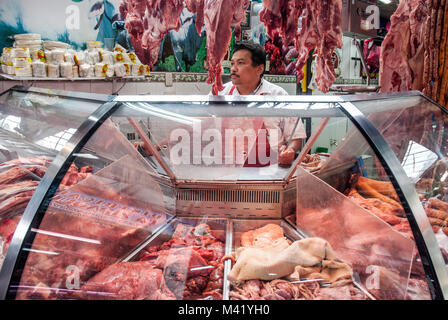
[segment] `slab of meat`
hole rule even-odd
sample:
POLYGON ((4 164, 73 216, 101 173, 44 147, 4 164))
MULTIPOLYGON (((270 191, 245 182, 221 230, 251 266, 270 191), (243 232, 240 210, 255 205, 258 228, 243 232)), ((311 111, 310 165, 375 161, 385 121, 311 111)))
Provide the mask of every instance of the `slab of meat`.
MULTIPOLYGON (((204 11, 204 19, 207 37, 207 56, 208 76, 207 83, 213 84, 212 91, 213 95, 217 95, 219 91, 224 90, 221 77, 223 71, 221 63, 227 52, 230 42, 232 32, 231 25, 238 29, 241 23, 245 18, 245 12, 251 2, 247 0, 237 0, 233 1, 223 0, 205 0, 204 11)), ((238 38, 238 31, 235 32, 238 38)))
POLYGON ((50 160, 48 160, 45 156, 41 156, 39 157, 32 157, 20 158, 8 161, 0 164, 0 167, 16 166, 21 165, 36 165, 48 167, 50 160))
POLYGON ((174 300, 175 296, 168 288, 165 283, 163 275, 161 270, 153 267, 151 263, 147 262, 125 262, 112 265, 103 270, 88 281, 81 289, 84 298, 91 299, 120 300, 174 300))
POLYGON ((46 171, 46 167, 41 166, 25 167, 18 166, 10 169, 4 172, 0 173, 0 184, 9 184, 25 180, 30 180, 36 177, 42 178, 46 171))
POLYGON ((34 191, 39 183, 38 181, 24 181, 22 182, 10 184, 0 185, 0 203, 6 200, 10 197, 14 196, 23 192, 32 191, 34 191))
POLYGON ((256 247, 261 248, 272 245, 272 243, 276 240, 284 237, 284 233, 282 227, 276 224, 267 224, 260 228, 252 230, 246 232, 241 235, 241 246, 246 247, 256 247))
POLYGON ((178 30, 180 26, 180 16, 184 6, 184 0, 123 0, 120 6, 120 12, 125 22, 125 26, 131 36, 131 40, 136 53, 142 63, 150 65, 152 67, 157 61, 161 42, 164 36, 171 30, 178 30))
POLYGON ((185 3, 188 10, 192 13, 196 13, 196 17, 195 26, 198 33, 200 36, 204 22, 204 8, 205 0, 185 0, 185 3))
POLYGON ((380 59, 380 80, 381 92, 386 92, 416 90, 420 90, 428 94, 425 90, 430 89, 429 83, 432 79, 433 68, 432 66, 434 46, 434 38, 435 28, 431 27, 431 0, 404 0, 399 3, 398 8, 391 17, 391 27, 383 42, 380 59))
POLYGON ((22 214, 33 194, 39 183, 38 181, 23 181, 18 183, 12 184, 0 185, 0 219, 10 218, 18 213, 22 214))
POLYGON ((302 12, 305 2, 301 0, 263 0, 263 8, 260 12, 260 19, 266 26, 268 35, 273 40, 277 31, 279 33, 283 40, 284 45, 289 45, 294 39, 298 26, 299 18, 302 12))

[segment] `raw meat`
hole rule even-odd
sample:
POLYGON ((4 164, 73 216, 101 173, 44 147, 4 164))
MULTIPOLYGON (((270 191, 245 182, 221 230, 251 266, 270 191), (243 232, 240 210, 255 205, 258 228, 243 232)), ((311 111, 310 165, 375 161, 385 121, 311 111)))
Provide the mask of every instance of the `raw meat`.
POLYGON ((267 224, 260 228, 246 232, 241 235, 241 246, 246 247, 256 247, 261 248, 272 245, 272 243, 276 240, 284 237, 283 228, 276 224, 267 224))
POLYGON ((302 12, 304 4, 304 1, 290 0, 263 0, 263 8, 260 12, 260 19, 266 26, 268 35, 273 40, 277 31, 278 31, 285 45, 289 45, 293 40, 298 27, 299 17, 302 12))
MULTIPOLYGON (((221 77, 223 71, 221 63, 227 52, 231 38, 231 26, 238 28, 245 17, 245 12, 251 1, 245 0, 237 0, 233 1, 223 0, 205 0, 204 11, 204 19, 207 37, 207 58, 208 76, 207 83, 212 84, 213 82, 212 91, 213 95, 217 95, 219 91, 224 89, 221 77)), ((238 38, 238 31, 235 32, 238 38)))
POLYGON ((285 39, 284 44, 287 45, 295 38, 295 47, 298 52, 298 56, 295 65, 299 82, 304 78, 303 69, 309 57, 309 53, 312 49, 316 49, 317 53, 316 70, 316 80, 319 90, 325 93, 328 92, 331 85, 334 81, 336 77, 332 60, 333 51, 337 48, 342 48, 342 0, 325 0, 321 1, 305 0, 284 0, 280 1, 268 0, 263 0, 264 8, 260 15, 260 20, 263 21, 272 39, 276 30, 285 39), (301 27, 299 32, 297 32, 297 23, 301 16, 301 27))
POLYGON ((143 64, 148 64, 152 68, 157 61, 161 42, 164 36, 171 30, 178 30, 180 26, 180 16, 184 6, 184 0, 123 0, 120 6, 120 10, 122 17, 125 21, 125 26, 131 37, 132 43, 137 55, 143 64))
POLYGON ((162 269, 167 286, 173 293, 177 299, 201 299, 205 298, 222 299, 224 265, 222 261, 224 249, 224 244, 214 236, 207 224, 200 224, 194 227, 189 225, 180 223, 177 226, 171 240, 169 240, 158 246, 148 246, 140 255, 139 260, 151 262, 154 267, 162 269))
POLYGON ((188 10, 192 13, 196 13, 196 17, 195 26, 198 34, 200 35, 201 33, 202 28, 204 24, 204 5, 206 0, 185 0, 186 6, 188 10))
POLYGON ((433 77, 434 52, 434 36, 435 26, 431 26, 431 0, 404 0, 399 3, 398 8, 391 17, 391 27, 382 44, 380 60, 380 80, 381 92, 420 90, 430 95, 431 86, 429 84, 433 77))
POLYGON ((269 281, 249 280, 232 286, 232 291, 230 291, 229 296, 231 300, 313 300, 319 289, 319 284, 315 282, 299 284, 280 279, 269 281))
POLYGON ((20 181, 33 179, 37 176, 40 178, 42 178, 46 171, 46 168, 42 166, 38 166, 28 167, 17 166, 10 169, 4 172, 0 173, 0 184, 9 184, 14 183, 20 181))
POLYGON ((81 289, 83 293, 83 298, 92 299, 123 300, 174 300, 175 296, 168 288, 165 283, 162 271, 153 267, 151 263, 147 262, 125 262, 112 265, 102 271, 89 280, 81 289))
POLYGON ((316 300, 365 300, 366 296, 358 289, 352 285, 347 286, 335 287, 320 288, 317 295, 316 300))

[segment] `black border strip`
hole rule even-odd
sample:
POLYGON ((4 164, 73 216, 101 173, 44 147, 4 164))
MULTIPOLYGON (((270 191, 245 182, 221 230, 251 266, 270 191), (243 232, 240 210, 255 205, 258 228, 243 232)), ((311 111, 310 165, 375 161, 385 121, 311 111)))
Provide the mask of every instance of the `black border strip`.
POLYGON ((24 246, 33 242, 36 233, 30 232, 31 228, 38 228, 45 214, 51 200, 64 176, 74 159, 74 153, 78 153, 84 146, 90 138, 109 116, 118 109, 121 103, 113 102, 108 102, 102 105, 87 118, 80 126, 75 134, 59 153, 51 164, 27 206, 13 236, 0 273, 0 299, 15 299, 15 294, 8 291, 11 283, 19 283, 23 269, 26 263, 28 252, 23 250, 24 246))
POLYGON ((362 134, 374 151, 390 178, 395 188, 403 206, 413 234, 421 259, 432 299, 439 300, 448 299, 448 277, 445 264, 434 234, 425 212, 413 185, 407 176, 396 156, 384 138, 368 119, 354 104, 349 102, 339 104, 342 110, 362 134))

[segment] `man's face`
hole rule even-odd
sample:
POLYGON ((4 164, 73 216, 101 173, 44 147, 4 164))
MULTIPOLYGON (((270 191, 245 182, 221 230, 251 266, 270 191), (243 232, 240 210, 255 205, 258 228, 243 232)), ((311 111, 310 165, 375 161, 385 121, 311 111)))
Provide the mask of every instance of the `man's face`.
POLYGON ((231 62, 231 80, 234 85, 238 85, 257 84, 264 69, 264 65, 253 66, 252 62, 251 53, 249 50, 243 49, 234 53, 231 62))

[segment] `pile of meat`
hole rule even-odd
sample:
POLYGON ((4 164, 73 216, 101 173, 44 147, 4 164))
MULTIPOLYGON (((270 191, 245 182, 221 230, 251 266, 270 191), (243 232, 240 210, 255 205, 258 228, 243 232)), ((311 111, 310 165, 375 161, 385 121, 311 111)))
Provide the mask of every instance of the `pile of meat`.
POLYGON ((55 194, 36 233, 22 276, 17 294, 17 299, 67 299, 75 297, 81 284, 108 266, 116 262, 121 256, 126 254, 150 235, 155 229, 166 222, 166 215, 135 207, 136 202, 134 198, 117 193, 110 181, 102 183, 98 177, 88 172, 91 168, 83 168, 79 170, 73 165, 62 181, 70 185, 62 185, 55 194), (87 174, 88 178, 79 183, 87 174))
MULTIPOLYGON (((0 267, 5 256, 13 235, 26 207, 38 185, 48 168, 50 162, 45 156, 37 157, 20 158, 0 164, 0 262, 0 267)), ((62 188, 75 184, 84 179, 90 174, 91 168, 85 167, 78 169, 73 163, 61 183, 62 188)))
MULTIPOLYGON (((413 235, 403 208, 391 182, 374 180, 357 175, 352 175, 349 184, 350 185, 344 193, 356 203, 369 211, 392 226, 393 228, 402 233, 409 238, 413 239, 413 235)), ((433 230, 436 234, 441 229, 448 237, 448 204, 436 198, 431 198, 425 203, 424 208, 433 230)))
POLYGON ((48 161, 45 157, 37 157, 33 158, 21 158, 13 160, 0 164, 0 269, 12 238, 18 224, 28 203, 47 169, 48 161))
POLYGON ((329 156, 329 154, 306 154, 304 158, 300 165, 301 166, 308 171, 312 173, 315 173, 319 171, 322 167, 325 162, 325 157, 329 156), (320 156, 323 155, 324 157, 320 156))
POLYGON ((230 300, 295 300, 338 299, 347 300, 354 299, 366 299, 365 295, 353 286, 352 277, 352 270, 349 265, 336 260, 332 249, 328 242, 319 238, 308 238, 292 242, 285 237, 281 226, 270 223, 260 228, 244 232, 241 236, 241 245, 233 256, 225 257, 233 260, 234 264, 228 276, 231 285, 230 300))
MULTIPOLYGON (((353 175, 350 182, 351 186, 346 190, 345 194, 352 200, 360 206, 369 211, 387 223, 393 228, 408 238, 414 240, 413 234, 402 207, 391 183, 383 181, 379 181, 356 175, 353 175)), ((439 244, 445 262, 448 263, 448 253, 442 244, 446 241, 448 234, 448 204, 438 199, 434 198, 427 199, 421 198, 423 200, 424 208, 432 228, 439 238, 443 239, 439 244)), ((429 291, 425 282, 425 274, 421 263, 419 254, 415 251, 413 256, 413 260, 410 280, 412 280, 407 295, 407 299, 412 299, 413 295, 421 298, 429 291)))
POLYGON ((447 31, 448 7, 444 0, 402 0, 391 18, 391 27, 383 42, 380 60, 380 80, 381 92, 419 90, 435 100, 439 101, 442 105, 446 105, 447 99, 448 74, 446 64, 448 60, 447 39, 447 31))
POLYGON ((342 0, 325 0, 321 1, 305 0, 263 0, 263 9, 260 13, 260 20, 266 25, 268 35, 272 40, 277 32, 283 40, 284 45, 289 46, 293 41, 297 52, 297 58, 295 61, 295 67, 297 71, 298 81, 302 80, 304 76, 303 69, 308 60, 310 51, 314 49, 317 54, 316 69, 316 82, 320 91, 326 93, 336 78, 332 58, 333 51, 337 48, 342 48, 342 0), (298 30, 299 18, 301 22, 300 32, 298 30))
POLYGON ((432 227, 434 232, 436 233, 442 230, 444 234, 448 236, 448 203, 436 198, 430 198, 425 201, 424 208, 432 227))
POLYGON ((108 267, 90 279, 81 289, 81 297, 89 299, 118 299, 122 300, 141 299, 163 300, 184 299, 192 300, 199 299, 222 299, 223 279, 223 265, 221 261, 224 251, 224 243, 216 237, 205 222, 196 226, 179 223, 176 228, 171 240, 167 241, 160 245, 150 245, 140 252, 137 261, 129 262, 122 262, 108 267))

